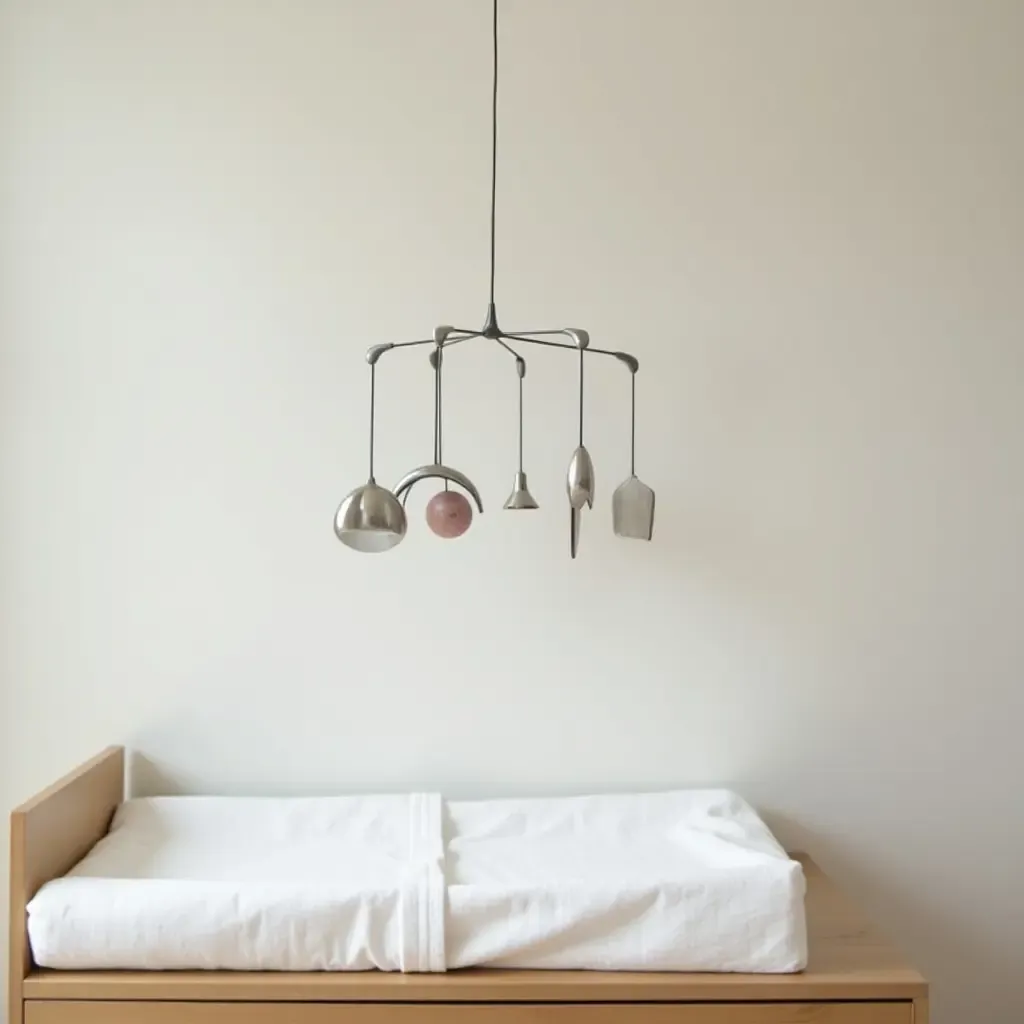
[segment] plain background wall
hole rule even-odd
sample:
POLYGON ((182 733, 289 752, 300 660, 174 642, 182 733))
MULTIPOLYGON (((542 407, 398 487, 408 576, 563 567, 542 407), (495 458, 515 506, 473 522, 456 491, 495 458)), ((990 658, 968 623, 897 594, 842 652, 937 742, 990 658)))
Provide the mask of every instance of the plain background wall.
MULTIPOLYGON (((510 359, 484 343, 462 346, 447 361, 446 458, 478 481, 488 510, 460 542, 438 542, 421 521, 429 484, 415 490, 407 542, 380 559, 348 553, 330 531, 337 500, 366 477, 367 344, 428 336, 435 323, 481 324, 486 304, 490 7, 484 0, 0 0, 0 805, 5 809, 110 741, 133 747, 135 791, 312 792, 439 787, 452 794, 549 793, 727 783, 757 802, 786 842, 811 850, 873 913, 935 981, 937 1023, 1013 1024, 1024 1016, 1022 667, 1024 472, 1024 4, 1010 1, 506 0, 503 8, 497 301, 506 326, 577 325, 640 356, 638 470, 659 492, 655 543, 620 542, 611 535, 610 492, 628 471, 628 377, 616 363, 590 362, 587 431, 600 491, 575 564, 568 559, 564 470, 575 442, 574 359, 532 352, 526 387, 526 466, 541 512, 502 513, 515 465, 515 379, 510 359)), ((384 357, 379 373, 378 476, 389 483, 429 457, 432 382, 424 350, 384 357)))

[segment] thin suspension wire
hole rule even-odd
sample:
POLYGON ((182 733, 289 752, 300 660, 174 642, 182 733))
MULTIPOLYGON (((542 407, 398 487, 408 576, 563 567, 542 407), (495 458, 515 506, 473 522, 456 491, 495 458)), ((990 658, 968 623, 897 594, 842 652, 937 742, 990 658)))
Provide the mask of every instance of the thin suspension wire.
MULTIPOLYGON (((437 366, 436 371, 436 397, 435 464, 443 464, 443 388, 442 381, 443 349, 439 345, 436 351, 437 366)), ((445 492, 449 491, 449 481, 445 478, 444 485, 445 492)))
POLYGON ((580 348, 579 353, 579 445, 583 447, 583 422, 584 414, 583 410, 584 404, 584 350, 580 348))
POLYGON ((445 340, 444 347, 446 348, 471 339, 482 336, 479 332, 466 332, 456 336, 449 335, 445 340))
POLYGON ((497 116, 498 72, 498 0, 493 0, 493 73, 492 96, 492 168, 490 222, 490 280, 489 301, 493 306, 495 289, 496 199, 497 116))
POLYGON ((503 348, 517 360, 521 358, 514 348, 509 345, 501 338, 494 339, 503 348))
POLYGON ((635 386, 636 378, 636 374, 631 374, 631 429, 630 454, 631 476, 635 476, 635 445, 636 411, 636 391, 635 386))
POLYGON ((440 449, 440 349, 436 349, 435 353, 434 394, 434 436, 433 455, 435 464, 441 463, 440 449))
MULTIPOLYGON (((578 351, 577 345, 566 342, 558 342, 546 340, 536 336, 537 332, 531 332, 529 336, 519 333, 503 333, 503 337, 519 342, 574 351, 578 351)), ((611 350, 606 350, 589 345, 584 351, 589 354, 610 356, 620 358, 621 353, 611 350)), ((541 332, 548 334, 563 334, 564 331, 541 332)))
POLYGON ((521 376, 518 381, 519 387, 519 413, 518 436, 518 469, 521 474, 523 470, 523 379, 521 376))
POLYGON ((374 434, 375 412, 375 364, 371 364, 371 389, 370 402, 369 459, 369 478, 372 482, 374 478, 374 434))
MULTIPOLYGON (((531 336, 529 337, 516 334, 508 334, 504 336, 512 340, 549 347, 553 347, 576 351, 576 346, 571 344, 545 340, 531 336)), ((551 332, 554 333, 563 333, 561 332, 551 332)))

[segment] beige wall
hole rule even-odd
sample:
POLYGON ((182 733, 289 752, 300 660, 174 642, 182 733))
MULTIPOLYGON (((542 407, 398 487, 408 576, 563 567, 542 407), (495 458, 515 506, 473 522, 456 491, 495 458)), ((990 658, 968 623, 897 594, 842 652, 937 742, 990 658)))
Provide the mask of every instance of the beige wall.
MULTIPOLYGON (((480 484, 489 510, 464 540, 446 546, 425 533, 420 492, 407 543, 381 560, 350 555, 329 527, 337 499, 365 476, 366 344, 422 336, 438 322, 480 323, 485 303, 489 5, 479 0, 0 0, 0 806, 5 808, 109 741, 139 750, 138 790, 292 791, 440 786, 452 793, 556 792, 727 782, 760 804, 786 841, 808 848, 871 908, 936 982, 938 1024, 1012 1024, 1023 1019, 1022 566, 1024 507, 1024 4, 1004 1, 506 0, 501 109, 499 308, 507 325, 577 324, 640 355, 639 472, 658 488, 657 542, 648 547, 611 538, 610 492, 627 471, 628 386, 619 366, 593 366, 587 430, 601 492, 575 564, 568 561, 563 471, 574 442, 573 362, 541 352, 527 377, 527 470, 543 511, 518 517, 500 512, 514 469, 514 379, 507 359, 480 343, 450 356, 446 452, 480 484)), ((431 384, 423 351, 381 363, 378 467, 387 482, 428 456, 431 384)))

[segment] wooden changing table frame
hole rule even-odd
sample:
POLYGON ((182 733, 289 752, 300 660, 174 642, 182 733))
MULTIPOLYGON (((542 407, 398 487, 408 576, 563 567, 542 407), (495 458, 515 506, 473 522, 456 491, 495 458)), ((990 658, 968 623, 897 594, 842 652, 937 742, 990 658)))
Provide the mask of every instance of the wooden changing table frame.
POLYGON ((26 905, 42 884, 65 873, 106 833, 114 811, 124 798, 124 748, 112 746, 11 813, 9 1024, 621 1024, 625 1015, 634 1024, 928 1024, 928 988, 924 979, 866 923, 809 858, 802 857, 808 881, 809 966, 805 972, 793 975, 618 973, 470 969, 445 974, 97 971, 50 971, 33 966, 26 928, 26 905))

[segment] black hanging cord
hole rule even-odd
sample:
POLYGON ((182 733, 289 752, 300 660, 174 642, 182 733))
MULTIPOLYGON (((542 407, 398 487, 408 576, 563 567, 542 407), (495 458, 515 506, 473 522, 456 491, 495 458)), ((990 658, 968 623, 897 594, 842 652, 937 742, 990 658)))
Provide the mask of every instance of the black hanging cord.
POLYGON ((441 368, 440 364, 441 358, 441 351, 438 347, 434 353, 434 368, 435 372, 434 387, 434 446, 433 455, 435 464, 441 464, 441 368))
MULTIPOLYGON (((435 404, 434 427, 434 464, 440 464, 444 461, 442 455, 443 435, 442 371, 443 355, 442 346, 438 345, 433 354, 433 359, 435 370, 435 404)), ((445 478, 444 487, 445 492, 449 490, 449 482, 445 478)))
POLYGON ((518 437, 518 469, 521 474, 523 470, 523 377, 519 376, 519 414, 518 437))
POLYGON ((374 479, 374 434, 375 412, 375 364, 371 364, 371 385, 370 408, 370 421, 369 442, 370 446, 369 457, 369 479, 371 483, 374 479))
POLYGON ((583 410, 584 404, 584 351, 581 347, 579 354, 579 445, 583 447, 583 420, 584 414, 583 410))
POLYGON ((498 0, 493 1, 493 76, 492 99, 492 170, 491 193, 490 228, 490 281, 489 300, 492 307, 494 303, 495 282, 496 186, 497 123, 498 61, 498 0))
POLYGON ((635 384, 636 377, 635 373, 631 373, 631 439, 630 444, 631 476, 635 476, 635 431, 636 417, 635 384))

